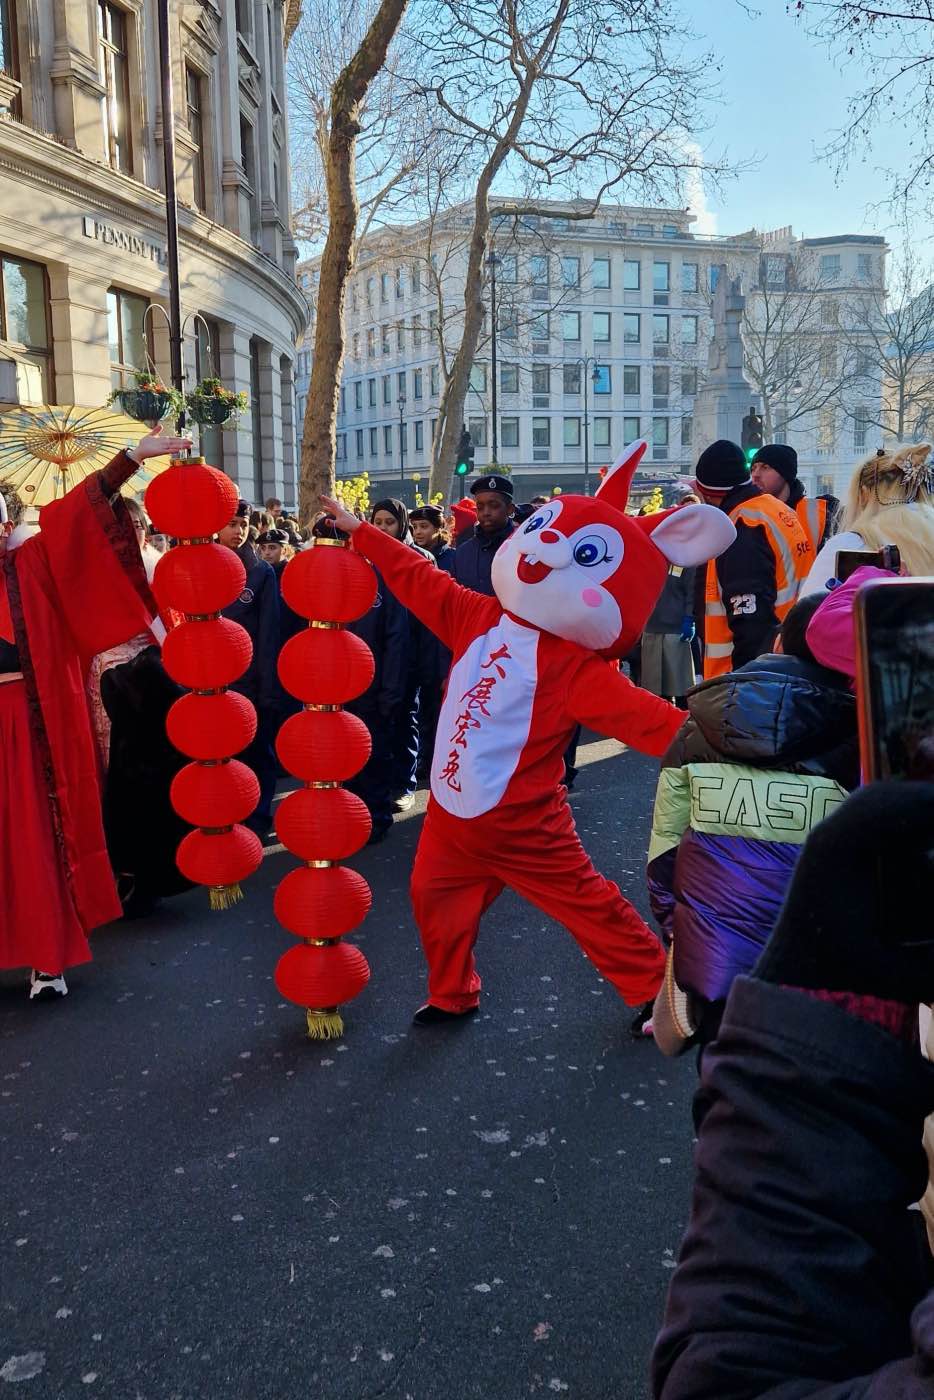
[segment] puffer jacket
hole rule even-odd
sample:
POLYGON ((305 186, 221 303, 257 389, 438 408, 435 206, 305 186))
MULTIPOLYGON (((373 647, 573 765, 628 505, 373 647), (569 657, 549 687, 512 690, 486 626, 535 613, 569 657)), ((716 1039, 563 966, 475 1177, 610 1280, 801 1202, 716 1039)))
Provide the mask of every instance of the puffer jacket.
POLYGON ((694 999, 721 1004, 736 976, 750 970, 768 937, 784 897, 800 848, 811 829, 859 783, 855 701, 843 676, 798 657, 771 654, 757 658, 736 671, 704 683, 688 696, 690 717, 665 755, 656 795, 647 870, 652 909, 666 938, 674 942, 674 980, 694 999))

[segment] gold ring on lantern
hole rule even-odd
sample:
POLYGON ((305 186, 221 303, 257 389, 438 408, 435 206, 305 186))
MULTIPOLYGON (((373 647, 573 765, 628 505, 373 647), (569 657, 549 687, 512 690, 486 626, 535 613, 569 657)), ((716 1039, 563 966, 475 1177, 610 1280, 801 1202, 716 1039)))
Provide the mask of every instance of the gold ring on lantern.
POLYGON ((195 456, 197 457, 171 458, 170 463, 173 467, 177 466, 181 467, 193 465, 206 465, 204 456, 195 456))
POLYGON ((308 788, 316 790, 325 790, 336 789, 341 785, 336 781, 311 781, 304 785, 308 788))
POLYGON ((226 834, 233 830, 233 824, 215 827, 201 827, 200 829, 203 834, 212 836, 226 834))
POLYGON ((344 708, 340 705, 334 704, 313 704, 307 703, 303 708, 308 711, 317 712, 335 712, 344 708))
POLYGON ((179 539, 179 545, 201 545, 213 542, 211 537, 186 537, 179 539))
POLYGON ((340 628, 341 624, 334 622, 313 620, 309 622, 309 628, 320 630, 335 630, 340 628))
POLYGON ((221 615, 219 612, 214 612, 209 614, 185 614, 186 620, 191 621, 201 621, 214 620, 218 619, 221 615))
POLYGON ((318 947, 327 947, 334 946, 343 940, 341 935, 335 938, 313 939, 306 939, 302 940, 309 946, 318 947))
POLYGON ((350 544, 350 540, 341 540, 319 537, 313 537, 309 542, 312 547, 326 546, 331 547, 348 548, 350 544))
POLYGON ((305 862, 305 863, 309 869, 321 869, 330 868, 338 864, 338 861, 328 860, 312 860, 305 862))

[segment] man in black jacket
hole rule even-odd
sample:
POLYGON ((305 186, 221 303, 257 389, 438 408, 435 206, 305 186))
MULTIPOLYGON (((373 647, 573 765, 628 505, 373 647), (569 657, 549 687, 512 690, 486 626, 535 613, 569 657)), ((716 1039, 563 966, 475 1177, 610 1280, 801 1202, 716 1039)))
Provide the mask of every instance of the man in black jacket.
POLYGON ((734 543, 698 575, 704 586, 704 604, 695 611, 704 626, 704 679, 733 670, 771 649, 781 623, 796 600, 798 588, 808 570, 812 556, 807 537, 793 510, 753 484, 742 448, 727 440, 718 440, 702 452, 696 467, 697 492, 707 504, 717 506, 731 517, 737 532, 734 543))
POLYGON ((369 730, 372 748, 367 765, 345 785, 364 801, 370 814, 372 826, 369 844, 376 844, 387 835, 393 824, 393 784, 392 745, 394 725, 398 726, 409 680, 412 640, 408 612, 386 586, 379 572, 375 570, 378 588, 374 602, 366 614, 346 627, 368 645, 374 660, 374 678, 366 692, 349 703, 347 709, 361 718, 369 730))
POLYGON ((934 1290, 920 1214, 912 1210, 928 1179, 922 1143, 923 1118, 934 1109, 934 1067, 923 1060, 917 1044, 918 1002, 934 1000, 934 783, 894 782, 864 787, 815 828, 803 849, 781 917, 751 977, 734 982, 717 1039, 705 1051, 695 1111, 698 1134, 693 1208, 652 1363, 653 1396, 663 1400, 929 1400, 934 1392, 934 1290))
POLYGON ((840 503, 833 495, 825 494, 808 498, 798 476, 798 460, 796 450, 785 444, 767 444, 758 450, 751 464, 752 482, 762 491, 772 495, 795 511, 809 538, 815 556, 833 531, 840 503))
POLYGON ((236 552, 246 571, 245 586, 236 600, 221 611, 223 616, 242 625, 249 634, 252 645, 252 658, 248 671, 230 686, 253 703, 257 713, 257 734, 249 747, 240 757, 254 770, 260 785, 260 799, 256 809, 244 824, 265 840, 272 823, 272 808, 278 772, 273 747, 280 702, 277 663, 280 646, 280 609, 278 581, 271 565, 258 557, 248 540, 250 505, 240 500, 235 517, 218 534, 218 541, 236 552))
POLYGON ((457 582, 487 596, 493 596, 494 592, 491 579, 492 561, 497 550, 516 528, 512 518, 514 511, 513 486, 509 478, 496 474, 491 474, 481 478, 471 486, 471 494, 476 502, 477 522, 472 533, 456 548, 453 575, 457 582))

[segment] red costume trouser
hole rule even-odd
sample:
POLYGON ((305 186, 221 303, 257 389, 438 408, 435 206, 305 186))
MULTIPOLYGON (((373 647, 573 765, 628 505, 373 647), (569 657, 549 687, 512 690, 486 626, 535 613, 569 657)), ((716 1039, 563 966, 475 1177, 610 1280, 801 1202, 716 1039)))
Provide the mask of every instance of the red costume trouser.
POLYGON ((652 1001, 661 986, 666 958, 659 942, 616 885, 599 874, 580 843, 569 808, 563 803, 543 815, 540 810, 519 827, 505 830, 496 812, 467 822, 450 816, 432 802, 422 832, 411 876, 411 898, 428 966, 428 991, 431 1004, 456 1013, 477 1005, 481 983, 472 957, 481 918, 504 888, 509 887, 567 928, 596 967, 630 1006, 652 1001))

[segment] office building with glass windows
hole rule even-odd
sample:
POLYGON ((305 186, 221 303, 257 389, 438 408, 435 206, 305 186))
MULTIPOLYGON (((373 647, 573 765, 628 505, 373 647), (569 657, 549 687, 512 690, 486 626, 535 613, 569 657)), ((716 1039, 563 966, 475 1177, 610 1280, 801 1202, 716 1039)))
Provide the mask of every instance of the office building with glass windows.
MULTIPOLYGON (((103 406, 112 388, 127 383, 133 369, 151 363, 168 377, 166 243, 156 3, 147 0, 0 0, 3 61, 0 88, 0 396, 6 401, 103 406)), ((212 372, 251 397, 251 409, 232 430, 206 430, 201 447, 254 500, 273 494, 295 501, 294 361, 296 341, 303 332, 308 308, 294 281, 296 250, 289 231, 289 172, 284 69, 286 43, 299 15, 300 0, 202 0, 170 6, 179 207, 180 277, 187 388, 212 372)))
MULTIPOLYGON (((751 325, 761 318, 769 295, 798 297, 793 270, 807 265, 821 290, 809 289, 806 315, 786 318, 797 336, 820 337, 822 361, 813 346, 802 355, 789 343, 777 348, 794 363, 834 372, 827 328, 842 324, 855 290, 884 283, 885 240, 867 235, 795 241, 788 230, 726 237, 697 234, 692 216, 683 210, 606 206, 587 219, 570 218, 568 204, 542 201, 535 216, 512 217, 494 200, 492 249, 484 275, 485 324, 473 365, 465 415, 480 471, 496 462, 511 467, 520 499, 540 491, 595 489, 599 467, 612 461, 626 444, 643 436, 651 444, 640 475, 645 488, 689 472, 694 462, 693 400, 708 364, 712 296, 719 267, 741 280, 751 325)), ((471 206, 456 206, 429 224, 384 229, 366 236, 350 282, 337 443, 338 475, 368 471, 375 481, 412 501, 416 484, 427 482, 442 389, 442 352, 449 361, 460 340, 471 206)), ((865 421, 880 392, 871 376, 857 383, 848 374, 838 400, 815 395, 815 411, 801 418, 779 404, 773 427, 801 453, 803 478, 809 489, 845 478, 865 439, 865 421)), ((301 420, 312 356, 307 344, 299 349, 296 388, 301 420)), ((318 260, 299 265, 299 280, 314 306, 318 260)))
MULTIPOLYGON (((583 221, 567 217, 567 204, 541 202, 539 214, 516 219, 499 211, 494 200, 493 257, 485 285, 486 323, 471 375, 465 418, 476 448, 476 467, 507 464, 517 479, 517 495, 525 498, 541 490, 596 488, 598 471, 630 441, 646 436, 651 444, 643 475, 673 478, 691 462, 691 407, 708 338, 710 266, 725 257, 759 256, 753 243, 701 237, 692 233, 692 217, 683 211, 613 206, 583 221), (496 380, 494 396, 492 310, 496 299, 496 380)), ((435 226, 388 230, 367 237, 351 282, 347 318, 347 352, 340 398, 338 473, 350 475, 365 470, 388 486, 428 474, 440 392, 441 340, 449 357, 460 339, 470 208, 450 209, 435 226)), ((299 266, 299 278, 313 302, 317 261, 299 266)), ((307 387, 307 351, 299 351, 298 406, 307 387)))

